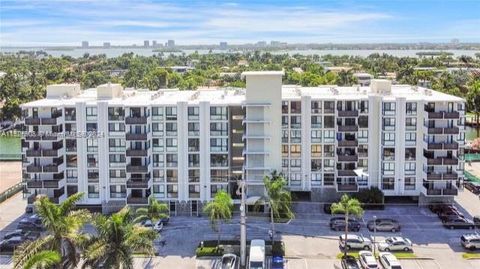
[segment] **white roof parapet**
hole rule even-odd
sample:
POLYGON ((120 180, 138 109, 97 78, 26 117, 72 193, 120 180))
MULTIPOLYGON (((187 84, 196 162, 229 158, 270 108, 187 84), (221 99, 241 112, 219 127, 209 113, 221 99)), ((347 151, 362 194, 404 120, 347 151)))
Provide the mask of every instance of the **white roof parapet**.
POLYGON ((243 77, 248 76, 282 76, 284 75, 284 71, 244 71, 246 72, 242 72, 241 76, 243 77))

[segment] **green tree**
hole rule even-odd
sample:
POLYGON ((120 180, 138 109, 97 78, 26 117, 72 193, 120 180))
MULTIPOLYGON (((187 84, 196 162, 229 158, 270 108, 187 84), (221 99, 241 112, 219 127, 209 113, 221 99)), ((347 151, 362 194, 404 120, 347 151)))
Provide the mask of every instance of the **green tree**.
POLYGON ((37 269, 50 268, 60 263, 61 259, 62 259, 60 254, 58 252, 49 250, 45 250, 37 253, 30 258, 24 266, 23 269, 37 269))
POLYGON ((47 231, 47 235, 36 240, 23 244, 14 254, 14 268, 21 268, 30 263, 30 260, 37 259, 37 254, 43 251, 54 251, 60 253, 63 258, 57 268, 75 268, 79 261, 79 249, 82 243, 86 239, 86 235, 80 232, 84 225, 90 218, 89 212, 85 210, 73 210, 76 204, 82 197, 84 193, 77 193, 65 199, 65 201, 58 205, 51 202, 47 196, 38 196, 35 205, 36 211, 41 219, 43 224, 47 231))
POLYGON ((98 71, 91 71, 93 72, 89 72, 82 76, 82 78, 81 83, 83 88, 92 88, 102 84, 104 84, 108 82, 108 78, 102 72, 98 71))
POLYGON ((217 192, 213 200, 209 201, 204 207, 203 210, 209 217, 211 226, 213 231, 217 232, 218 238, 218 244, 220 244, 221 226, 222 222, 228 222, 232 217, 233 203, 232 199, 228 193, 222 190, 217 192))
MULTIPOLYGON (((353 198, 352 198, 346 194, 344 194, 339 202, 331 204, 331 210, 332 214, 344 214, 345 228, 345 240, 347 239, 348 233, 348 226, 349 216, 352 215, 359 217, 361 217, 362 216, 364 212, 361 206, 361 204, 357 199, 353 198)), ((344 256, 348 255, 347 254, 347 247, 345 247, 343 251, 344 251, 344 256)))
POLYGON ((153 242, 159 234, 153 230, 133 223, 133 215, 130 208, 126 207, 108 217, 100 214, 95 216, 94 223, 96 234, 91 239, 86 242, 86 247, 83 253, 84 264, 82 268, 99 268, 101 264, 105 269, 129 269, 133 268, 133 254, 138 253, 149 255, 154 255, 155 250, 153 242))
MULTIPOLYGON (((472 82, 469 88, 466 99, 468 107, 469 107, 469 111, 472 111, 475 115, 475 117, 476 125, 479 126, 480 118, 480 79, 473 82, 472 82)), ((480 137, 480 128, 477 128, 477 137, 480 137)))
POLYGON ((256 203, 257 206, 261 204, 268 204, 269 208, 271 227, 272 237, 272 241, 275 234, 275 220, 286 219, 290 219, 294 218, 294 214, 291 208, 292 199, 291 194, 286 188, 287 182, 282 173, 277 173, 277 171, 273 171, 270 176, 265 176, 263 180, 266 192, 266 195, 256 203))
POLYGON ((144 79, 143 84, 150 90, 155 91, 162 88, 166 88, 168 84, 168 82, 169 72, 164 68, 157 67, 149 71, 146 75, 144 79))
POLYGON ((152 221, 153 222, 155 222, 163 218, 168 217, 168 214, 166 214, 169 210, 167 204, 163 203, 160 202, 153 197, 149 197, 149 205, 146 207, 142 207, 137 209, 135 213, 136 213, 136 217, 134 221, 135 223, 139 223, 143 221, 148 219, 152 221))

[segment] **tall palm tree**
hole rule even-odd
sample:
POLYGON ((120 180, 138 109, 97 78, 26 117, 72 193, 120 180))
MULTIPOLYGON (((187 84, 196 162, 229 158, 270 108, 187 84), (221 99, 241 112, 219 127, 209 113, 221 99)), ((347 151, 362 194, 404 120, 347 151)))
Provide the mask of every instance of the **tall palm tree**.
POLYGON ((143 221, 149 219, 153 222, 155 222, 163 218, 169 217, 166 213, 170 210, 167 204, 163 203, 160 202, 153 197, 149 197, 149 204, 147 207, 143 207, 139 208, 135 211, 136 215, 136 217, 134 220, 135 224, 143 221))
POLYGON ((272 237, 272 242, 275 234, 275 220, 282 218, 291 219, 295 217, 293 212, 291 208, 291 200, 292 202, 291 194, 286 188, 287 182, 282 173, 278 173, 274 170, 270 176, 264 176, 264 184, 266 191, 266 195, 256 203, 257 207, 260 204, 265 203, 269 205, 270 209, 270 217, 272 237))
POLYGON ((122 210, 107 217, 103 215, 96 215, 93 223, 96 229, 97 234, 87 241, 86 247, 83 254, 84 263, 82 268, 97 268, 101 266, 106 269, 128 269, 133 268, 133 253, 141 253, 151 255, 155 253, 153 242, 158 235, 154 230, 133 223, 133 215, 131 211, 128 207, 124 207, 122 210))
POLYGON ((212 229, 217 232, 218 238, 218 244, 220 244, 221 226, 222 222, 228 222, 232 217, 233 201, 229 194, 222 190, 217 192, 213 200, 209 202, 204 206, 203 211, 209 216, 212 229))
POLYGON ((60 254, 58 252, 49 250, 45 250, 37 253, 30 258, 23 267, 23 269, 37 269, 50 268, 55 265, 59 263, 60 263, 61 259, 62 259, 60 254))
MULTIPOLYGON (((331 206, 331 210, 332 214, 342 213, 344 214, 345 228, 345 240, 347 239, 348 231, 348 224, 349 216, 352 215, 359 217, 361 217, 362 216, 364 212, 360 202, 357 199, 353 198, 346 194, 344 194, 341 198, 341 200, 337 203, 333 203, 331 206)), ((344 251, 344 256, 348 255, 347 254, 347 249, 345 246, 344 251)))
POLYGON ((84 193, 77 193, 65 199, 65 201, 58 205, 51 202, 47 196, 39 196, 35 202, 36 211, 42 221, 43 225, 47 231, 47 235, 36 240, 27 242, 20 247, 14 254, 14 268, 21 268, 30 263, 30 259, 38 259, 37 254, 43 251, 48 250, 54 251, 60 253, 62 258, 60 263, 55 266, 58 268, 75 268, 79 261, 79 254, 78 250, 82 242, 86 239, 86 235, 79 231, 90 218, 90 213, 85 210, 73 210, 75 205, 82 197, 84 193))

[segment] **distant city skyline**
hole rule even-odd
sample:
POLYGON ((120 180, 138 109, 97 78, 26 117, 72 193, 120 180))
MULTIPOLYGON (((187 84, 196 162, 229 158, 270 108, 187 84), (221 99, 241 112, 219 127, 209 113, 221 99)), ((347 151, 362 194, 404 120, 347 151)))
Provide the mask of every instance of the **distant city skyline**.
POLYGON ((462 42, 480 42, 480 19, 478 15, 480 8, 480 1, 462 0, 457 1, 431 0, 380 1, 376 0, 356 1, 286 1, 282 0, 254 1, 165 1, 141 0, 133 2, 125 0, 108 0, 104 1, 84 0, 52 0, 48 1, 32 0, 2 0, 0 11, 0 46, 79 46, 82 41, 88 41, 90 46, 101 46, 105 41, 115 45, 141 45, 147 40, 163 43, 171 39, 180 45, 195 44, 218 44, 225 41, 229 44, 254 43, 263 40, 277 40, 290 43, 360 43, 445 42, 458 38, 462 42))

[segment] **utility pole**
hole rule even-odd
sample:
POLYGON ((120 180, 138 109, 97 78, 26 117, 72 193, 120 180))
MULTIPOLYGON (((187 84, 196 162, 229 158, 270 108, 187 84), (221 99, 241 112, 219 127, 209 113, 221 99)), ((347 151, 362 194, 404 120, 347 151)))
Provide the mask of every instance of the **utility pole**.
POLYGON ((245 193, 245 189, 246 185, 244 180, 243 178, 239 184, 239 190, 236 191, 238 195, 240 190, 241 199, 240 212, 240 254, 241 268, 246 268, 246 210, 245 193))

